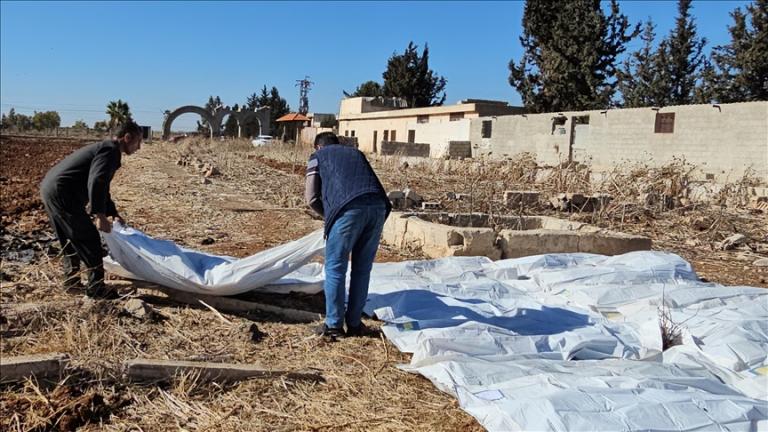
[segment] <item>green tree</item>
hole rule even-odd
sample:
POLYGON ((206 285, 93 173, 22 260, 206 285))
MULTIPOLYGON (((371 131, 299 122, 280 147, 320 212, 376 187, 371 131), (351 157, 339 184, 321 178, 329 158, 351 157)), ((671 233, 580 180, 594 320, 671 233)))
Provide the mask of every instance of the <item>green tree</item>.
POLYGON ((268 99, 268 92, 266 92, 266 85, 262 90, 264 93, 263 98, 255 93, 253 93, 247 97, 244 107, 250 111, 256 110, 259 106, 259 103, 263 101, 268 99))
POLYGON ((284 131, 284 127, 276 122, 277 119, 289 113, 290 111, 290 107, 286 100, 280 96, 277 88, 273 86, 270 91, 269 98, 269 104, 267 105, 270 109, 270 117, 272 132, 273 130, 272 136, 282 136, 284 131))
POLYGON ((109 125, 110 129, 114 129, 126 121, 132 118, 132 116, 128 104, 120 99, 116 101, 111 101, 108 103, 106 113, 109 117, 109 125))
MULTIPOLYGON (((238 122, 234 115, 229 115, 226 120, 224 124, 224 128, 223 135, 231 137, 238 137, 238 122)), ((232 111, 236 112, 239 111, 239 107, 237 103, 232 107, 232 111)))
POLYGON ((103 120, 104 121, 96 121, 93 126, 93 129, 97 131, 97 132, 101 132, 103 133, 108 131, 109 129, 109 124, 107 121, 103 120))
POLYGON ((0 129, 9 129, 15 125, 15 116, 16 116, 14 108, 10 108, 8 115, 7 116, 4 112, 0 121, 0 129))
MULTIPOLYGON (((282 128, 275 120, 290 112, 290 107, 286 100, 280 96, 278 89, 273 86, 269 90, 265 84, 258 93, 253 93, 247 97, 244 109, 250 111, 254 111, 259 108, 266 107, 270 109, 270 129, 273 136, 279 136, 282 132, 282 128)), ((260 134, 259 123, 257 119, 251 119, 241 124, 243 136, 249 136, 253 137, 260 134)))
POLYGON ((509 83, 518 90, 527 109, 536 112, 546 112, 604 108, 614 104, 613 99, 616 88, 616 58, 626 50, 626 44, 640 33, 640 24, 632 27, 625 15, 621 14, 617 0, 610 0, 610 15, 604 14, 599 0, 527 0, 523 18, 523 35, 519 38, 525 52, 518 63, 513 59, 509 64, 509 83))
MULTIPOLYGON (((261 91, 261 96, 254 93, 247 97, 244 109, 250 111, 254 111, 260 107, 269 105, 269 93, 266 88, 266 86, 264 86, 261 91)), ((241 124, 242 135, 246 137, 254 137, 260 134, 261 132, 258 119, 250 118, 241 124)))
POLYGON ((638 107, 661 106, 667 98, 660 83, 668 81, 666 72, 660 65, 660 59, 665 51, 663 47, 660 51, 654 50, 655 26, 649 17, 644 27, 640 38, 643 43, 640 49, 630 54, 617 72, 617 88, 622 97, 621 106, 629 108, 638 107))
POLYGON ((33 128, 33 124, 32 117, 22 114, 16 114, 15 119, 15 127, 20 131, 25 131, 29 130, 33 128))
POLYGON ((418 46, 410 41, 403 54, 394 53, 388 60, 387 68, 383 74, 384 83, 382 89, 383 95, 389 97, 397 97, 405 99, 410 107, 438 106, 443 104, 446 98, 444 90, 447 82, 445 78, 438 75, 429 68, 429 49, 426 43, 420 56, 417 51, 418 46))
POLYGON ((728 29, 731 39, 729 44, 718 46, 713 49, 711 57, 713 65, 704 75, 703 79, 714 100, 725 103, 749 101, 768 100, 768 0, 756 0, 746 7, 746 14, 739 7, 730 13, 734 23, 728 29))
MULTIPOLYGON (((252 109, 254 109, 258 107, 267 106, 270 104, 270 93, 268 90, 266 85, 264 85, 261 90, 259 95, 253 101, 252 109)), ((251 106, 250 102, 248 106, 251 106)), ((252 96, 256 95, 254 93, 252 96)))
POLYGON ((73 123, 72 128, 75 129, 79 129, 77 130, 87 129, 88 127, 86 123, 81 119, 78 120, 73 123))
POLYGON ((705 58, 702 64, 699 83, 694 90, 694 96, 693 101, 697 104, 704 104, 711 103, 718 99, 717 94, 718 94, 717 75, 714 65, 709 60, 705 58))
POLYGON ((665 71, 667 77, 659 83, 659 90, 667 95, 666 100, 659 105, 674 105, 689 104, 694 102, 695 91, 697 83, 700 78, 705 59, 703 49, 706 43, 706 39, 697 37, 695 20, 691 13, 691 0, 678 0, 678 13, 675 26, 659 49, 664 51, 664 63, 660 63, 659 67, 665 71))
MULTIPOLYGON (((209 96, 208 100, 204 107, 205 110, 212 114, 213 114, 224 106, 219 96, 209 96)), ((201 134, 205 136, 210 136, 211 131, 211 127, 207 119, 202 119, 197 122, 197 131, 201 134)), ((219 124, 219 129, 221 126, 219 124)))
POLYGON ((18 131, 25 131, 31 129, 33 126, 32 117, 22 114, 16 113, 14 108, 11 108, 7 116, 4 115, 2 121, 2 129, 15 129, 18 131))
POLYGON ((60 127, 61 120, 59 114, 55 111, 47 111, 45 112, 34 112, 32 119, 32 125, 35 129, 39 131, 48 130, 60 127))
POLYGON ((374 81, 366 81, 357 87, 353 93, 349 93, 343 90, 344 97, 380 97, 384 95, 383 91, 383 87, 378 82, 374 81))

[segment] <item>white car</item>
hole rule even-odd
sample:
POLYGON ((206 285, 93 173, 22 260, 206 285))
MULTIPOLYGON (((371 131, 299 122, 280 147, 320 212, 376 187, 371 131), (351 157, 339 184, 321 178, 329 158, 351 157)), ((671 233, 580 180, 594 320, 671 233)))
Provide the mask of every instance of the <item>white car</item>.
POLYGON ((256 147, 266 145, 271 143, 273 138, 272 136, 266 135, 259 135, 254 139, 252 140, 252 144, 256 147))

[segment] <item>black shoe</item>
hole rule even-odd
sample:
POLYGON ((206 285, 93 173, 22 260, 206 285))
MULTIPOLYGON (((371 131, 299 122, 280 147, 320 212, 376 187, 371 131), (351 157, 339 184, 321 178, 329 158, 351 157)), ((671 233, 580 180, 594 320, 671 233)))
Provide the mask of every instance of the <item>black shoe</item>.
POLYGON ((336 328, 328 327, 324 322, 321 326, 316 327, 314 331, 315 335, 320 336, 329 340, 334 341, 345 336, 344 330, 341 328, 336 328))
POLYGON ((100 285, 92 286, 86 289, 86 295, 91 298, 95 299, 106 300, 114 300, 120 298, 119 294, 116 290, 107 288, 104 284, 100 285))
POLYGON ((380 330, 371 329, 362 323, 357 326, 347 326, 346 336, 350 337, 379 337, 380 330))
POLYGON ((82 284, 79 275, 66 278, 63 283, 63 287, 65 292, 69 292, 74 291, 81 292, 85 290, 85 286, 82 284))

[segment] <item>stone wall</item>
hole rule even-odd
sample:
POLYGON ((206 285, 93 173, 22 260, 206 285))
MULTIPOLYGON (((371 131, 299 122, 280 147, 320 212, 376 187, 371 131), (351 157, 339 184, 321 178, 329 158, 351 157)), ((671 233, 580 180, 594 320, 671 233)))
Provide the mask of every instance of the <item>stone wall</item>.
POLYGON ((430 157, 430 145, 422 143, 409 143, 405 142, 383 141, 381 144, 380 154, 385 155, 393 155, 417 157, 430 157))
MULTIPOLYGON (((469 141, 469 136, 471 123, 469 118, 454 121, 450 121, 449 117, 437 118, 430 118, 427 123, 419 123, 415 121, 409 122, 406 127, 407 131, 413 131, 415 142, 430 144, 430 157, 437 158, 445 157, 449 150, 450 141, 469 141)), ((407 137, 407 135, 400 138, 404 141, 407 137)))
POLYGON ((471 120, 470 137, 475 154, 486 154, 493 158, 502 158, 526 152, 535 154, 540 163, 551 165, 568 160, 588 162, 598 171, 606 171, 625 161, 647 163, 652 166, 663 165, 678 157, 701 167, 700 176, 722 182, 738 179, 748 169, 754 170, 759 177, 768 182, 768 101, 730 104, 672 106, 658 109, 644 108, 484 117, 471 120), (674 114, 673 130, 670 134, 656 131, 657 114, 674 114), (490 139, 482 136, 484 121, 490 128, 490 139), (580 121, 587 124, 573 124, 580 121))
POLYGON ((471 141, 449 141, 448 145, 447 156, 451 158, 470 158, 472 155, 471 141))

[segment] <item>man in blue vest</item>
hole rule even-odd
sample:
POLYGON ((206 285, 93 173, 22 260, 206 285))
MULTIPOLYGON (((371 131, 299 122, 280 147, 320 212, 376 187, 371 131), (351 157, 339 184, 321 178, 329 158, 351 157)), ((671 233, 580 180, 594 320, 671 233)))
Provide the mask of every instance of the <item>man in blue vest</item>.
POLYGON ((361 320, 363 308, 366 302, 371 271, 384 223, 391 210, 391 205, 380 182, 363 153, 352 147, 341 145, 337 136, 329 131, 317 135, 314 143, 316 151, 310 158, 307 165, 305 198, 308 205, 324 218, 326 243, 325 256, 325 281, 324 285, 326 316, 324 323, 316 333, 334 341, 337 337, 365 335, 367 331, 361 320), (351 270, 349 296, 345 312, 345 282, 350 254, 351 258, 351 270), (346 334, 343 326, 346 322, 346 334))

